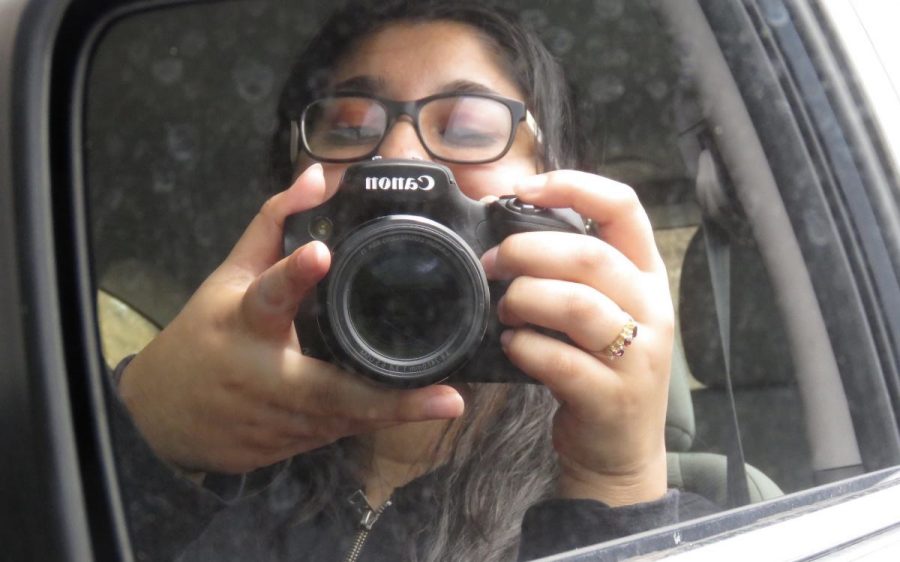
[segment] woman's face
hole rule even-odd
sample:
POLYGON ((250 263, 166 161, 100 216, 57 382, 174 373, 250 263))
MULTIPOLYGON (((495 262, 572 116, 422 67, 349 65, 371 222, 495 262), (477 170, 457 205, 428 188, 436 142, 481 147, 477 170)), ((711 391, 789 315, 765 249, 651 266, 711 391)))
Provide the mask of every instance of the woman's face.
MULTIPOLYGON (((418 24, 393 24, 363 39, 354 51, 344 57, 332 76, 332 87, 336 90, 365 91, 384 98, 404 101, 420 99, 434 94, 456 91, 481 91, 523 101, 525 96, 503 69, 495 52, 474 28, 457 22, 430 22, 418 24)), ((485 164, 446 164, 453 172, 458 184, 466 195, 477 200, 489 195, 511 194, 513 185, 523 177, 535 174, 535 143, 532 132, 521 123, 517 129, 514 142, 508 153, 498 161, 485 164)), ((379 155, 384 158, 431 159, 421 143, 409 118, 403 115, 393 125, 379 148, 379 155)), ((326 164, 324 165, 329 197, 336 189, 340 178, 348 164, 326 164)), ((303 170, 313 162, 304 152, 300 163, 303 170)))

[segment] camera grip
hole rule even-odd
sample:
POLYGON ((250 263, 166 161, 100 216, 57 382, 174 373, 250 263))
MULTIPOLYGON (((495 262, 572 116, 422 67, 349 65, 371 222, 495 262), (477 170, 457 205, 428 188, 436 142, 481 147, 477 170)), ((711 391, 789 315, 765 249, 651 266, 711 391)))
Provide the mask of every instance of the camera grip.
POLYGON ((553 209, 540 207, 523 202, 514 196, 503 196, 489 205, 489 220, 497 240, 501 240, 510 235, 523 232, 546 231, 567 232, 581 234, 585 234, 585 229, 582 217, 571 209, 553 209))

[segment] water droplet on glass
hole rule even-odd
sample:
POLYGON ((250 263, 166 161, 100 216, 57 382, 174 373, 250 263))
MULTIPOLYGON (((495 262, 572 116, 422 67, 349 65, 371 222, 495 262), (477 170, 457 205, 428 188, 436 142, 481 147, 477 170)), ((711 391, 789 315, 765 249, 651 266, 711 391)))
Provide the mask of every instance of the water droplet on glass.
POLYGON ((536 9, 529 9, 523 11, 521 14, 521 23, 527 28, 535 30, 539 30, 547 26, 548 20, 546 13, 542 10, 536 9))
POLYGON ((592 81, 589 87, 590 98, 599 103, 608 103, 620 98, 625 93, 626 89, 624 84, 621 79, 615 76, 606 76, 596 78, 592 81))
POLYGON ((158 169, 153 171, 152 176, 152 188, 155 193, 165 194, 170 193, 174 190, 176 182, 176 174, 170 168, 160 170, 158 169))
POLYGON ((180 59, 166 58, 154 62, 151 67, 151 71, 154 77, 163 84, 172 84, 180 80, 183 74, 183 63, 180 59))
POLYGON ((604 68, 621 67, 627 66, 630 60, 630 55, 626 50, 619 48, 610 48, 601 51, 600 63, 604 68))
POLYGON ((277 116, 269 108, 259 108, 254 110, 253 115, 253 126, 255 131, 262 135, 268 136, 274 134, 277 128, 278 124, 277 116))
POLYGON ((149 56, 149 48, 147 44, 143 42, 130 43, 127 49, 127 58, 131 61, 137 63, 142 63, 146 61, 149 56))
POLYGON ((271 93, 275 80, 275 73, 270 67, 247 58, 241 58, 236 64, 232 72, 238 94, 245 100, 252 103, 260 102, 271 93))
POLYGON ((547 46, 554 55, 563 55, 569 52, 575 44, 575 37, 568 29, 560 27, 554 27, 547 30, 545 37, 547 46))
POLYGON ((194 159, 196 152, 196 140, 197 135, 194 127, 186 124, 172 125, 166 128, 166 144, 169 153, 177 162, 187 162, 194 159))
POLYGON ((624 11, 624 4, 622 0, 594 0, 594 6, 595 12, 601 19, 612 19, 619 18, 624 11))
POLYGON ((208 41, 205 33, 199 30, 190 30, 183 35, 179 43, 179 49, 186 57, 193 57, 198 55, 206 48, 208 41))

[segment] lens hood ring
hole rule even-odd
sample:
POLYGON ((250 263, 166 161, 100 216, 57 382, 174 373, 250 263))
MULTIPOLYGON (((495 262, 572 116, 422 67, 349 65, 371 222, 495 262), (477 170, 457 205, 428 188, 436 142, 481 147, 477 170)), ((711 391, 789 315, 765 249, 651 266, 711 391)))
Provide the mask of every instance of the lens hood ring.
POLYGON ((478 257, 462 238, 445 226, 425 217, 410 215, 389 215, 366 222, 334 246, 331 272, 318 291, 319 305, 325 313, 319 315, 320 330, 333 355, 342 366, 393 386, 422 386, 443 380, 467 362, 476 352, 487 328, 490 306, 488 283, 478 257))

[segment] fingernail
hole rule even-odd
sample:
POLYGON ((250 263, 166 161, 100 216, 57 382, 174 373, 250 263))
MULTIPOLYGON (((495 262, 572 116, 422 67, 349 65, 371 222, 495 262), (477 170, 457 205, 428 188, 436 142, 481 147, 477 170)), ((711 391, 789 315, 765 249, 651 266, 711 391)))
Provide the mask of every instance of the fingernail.
POLYGON ((305 178, 309 175, 313 173, 323 174, 323 167, 321 163, 314 163, 303 170, 297 174, 291 186, 299 185, 301 178, 305 178))
POLYGON ((513 274, 506 269, 502 263, 498 264, 498 258, 499 246, 489 249, 482 257, 481 262, 485 274, 489 280, 507 280, 512 278, 513 274))
POLYGON ((464 407, 463 400, 459 394, 455 392, 448 392, 433 396, 426 399, 423 404, 423 414, 426 418, 433 419, 440 419, 455 418, 462 414, 464 407))
POLYGON ((514 188, 515 194, 520 197, 528 198, 540 192, 544 188, 546 181, 544 176, 537 175, 539 176, 531 176, 520 181, 514 188))
POLYGON ((304 246, 301 251, 304 255, 304 257, 312 260, 314 264, 319 264, 323 259, 328 248, 320 241, 313 241, 304 246))
POLYGON ((506 330, 501 333, 500 338, 500 342, 503 349, 506 350, 514 334, 513 330, 506 330))
POLYGON ((497 245, 484 253, 481 259, 481 263, 486 275, 490 277, 493 275, 495 267, 498 250, 497 245))
POLYGON ((497 316, 501 323, 506 324, 505 319, 505 315, 506 305, 505 296, 500 298, 500 299, 497 303, 496 308, 497 316))
POLYGON ((330 258, 329 251, 326 245, 319 241, 313 241, 300 248, 294 255, 292 267, 297 271, 303 271, 302 275, 309 280, 311 276, 319 279, 326 274, 330 265, 330 258))

